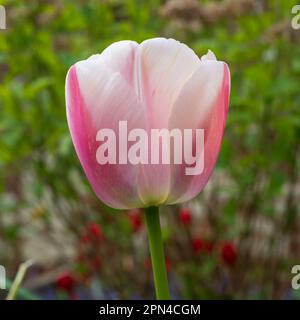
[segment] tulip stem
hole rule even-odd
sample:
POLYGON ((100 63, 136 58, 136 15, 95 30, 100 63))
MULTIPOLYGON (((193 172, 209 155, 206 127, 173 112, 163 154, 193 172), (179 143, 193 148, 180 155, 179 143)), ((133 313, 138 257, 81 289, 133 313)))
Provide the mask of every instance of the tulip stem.
POLYGON ((161 230, 159 216, 159 207, 153 206, 145 209, 146 221, 150 251, 151 256, 153 273, 154 279, 154 283, 156 294, 156 298, 159 300, 166 300, 170 299, 170 295, 169 291, 167 273, 166 269, 161 230))

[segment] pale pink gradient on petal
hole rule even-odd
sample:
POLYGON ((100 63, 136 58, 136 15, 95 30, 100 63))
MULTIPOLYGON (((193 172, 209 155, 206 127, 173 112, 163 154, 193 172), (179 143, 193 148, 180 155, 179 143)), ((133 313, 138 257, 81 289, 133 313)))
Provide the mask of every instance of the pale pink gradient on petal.
MULTIPOLYGON (((185 45, 173 39, 156 38, 142 42, 139 46, 135 62, 135 90, 145 109, 147 120, 148 130, 155 128, 167 128, 169 119, 173 105, 183 85, 195 71, 199 67, 200 60, 196 54, 189 48, 185 45)), ((144 203, 158 204, 166 202, 170 189, 170 166, 162 164, 152 165, 150 164, 141 166, 138 186, 140 195, 144 203)))
POLYGON ((155 128, 167 128, 172 107, 182 87, 189 78, 198 68, 200 61, 199 57, 188 47, 184 44, 173 39, 155 38, 143 42, 139 45, 138 52, 136 56, 135 67, 135 85, 137 94, 140 98, 147 110, 147 119, 150 127, 155 128))
POLYGON ((138 43, 128 40, 124 40, 112 44, 103 51, 100 56, 104 65, 111 70, 115 72, 119 72, 132 87, 133 83, 133 77, 135 58, 138 47, 138 43))
POLYGON ((183 89, 175 105, 170 121, 170 128, 177 127, 198 129, 204 129, 205 144, 204 147, 204 171, 199 175, 189 176, 185 174, 185 165, 172 165, 171 184, 171 190, 167 202, 170 204, 187 201, 195 197, 205 186, 214 168, 219 152, 224 131, 229 102, 230 84, 230 74, 227 64, 219 62, 205 62, 193 76, 183 89))
MULTIPOLYGON (((139 127, 143 128, 145 125, 142 110, 131 89, 120 75, 116 73, 111 75, 107 74, 106 85, 97 88, 97 98, 94 107, 101 111, 101 117, 97 119, 93 119, 93 115, 86 104, 82 95, 77 73, 77 69, 74 65, 68 72, 66 83, 66 88, 67 116, 70 130, 77 154, 87 177, 98 197, 109 206, 116 208, 123 209, 134 208, 143 206, 136 189, 138 170, 138 166, 134 166, 129 163, 120 165, 114 164, 98 165, 96 158, 96 151, 100 144, 96 140, 97 131, 102 128, 107 128, 116 129, 120 120, 128 120, 128 130, 139 127)), ((97 84, 97 79, 88 78, 91 82, 95 81, 97 84)), ((80 80, 84 82, 84 74, 80 80)), ((101 67, 98 66, 98 71, 101 72, 101 67)))

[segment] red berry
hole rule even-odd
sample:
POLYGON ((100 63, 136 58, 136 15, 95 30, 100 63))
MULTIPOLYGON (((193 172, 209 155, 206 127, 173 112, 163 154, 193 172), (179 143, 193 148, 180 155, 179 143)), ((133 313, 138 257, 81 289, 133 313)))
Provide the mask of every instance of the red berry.
POLYGON ((141 212, 138 210, 131 210, 129 213, 128 217, 131 224, 132 228, 134 232, 138 232, 142 227, 143 225, 143 221, 141 217, 141 212))
POLYGON ((63 290, 67 292, 71 292, 73 289, 75 285, 75 280, 72 274, 68 273, 65 273, 61 275, 56 279, 56 285, 58 289, 63 290))
POLYGON ((88 228, 89 232, 93 237, 98 238, 96 239, 102 238, 102 231, 99 225, 95 223, 91 223, 88 228))
POLYGON ((192 246, 195 253, 199 253, 204 250, 204 241, 200 238, 193 238, 192 241, 192 246))
POLYGON ((227 264, 228 265, 232 265, 236 262, 237 258, 237 253, 235 245, 231 242, 227 242, 223 244, 221 254, 223 262, 227 264))
POLYGON ((179 212, 179 217, 182 224, 186 225, 190 225, 192 217, 190 210, 187 208, 182 208, 179 212))

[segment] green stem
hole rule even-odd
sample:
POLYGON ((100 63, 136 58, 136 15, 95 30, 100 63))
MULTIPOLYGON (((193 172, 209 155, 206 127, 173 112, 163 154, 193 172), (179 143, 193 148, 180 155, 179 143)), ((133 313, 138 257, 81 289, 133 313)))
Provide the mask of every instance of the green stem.
POLYGON ((159 216, 159 208, 153 206, 145 209, 146 221, 148 233, 148 238, 151 256, 154 281, 156 296, 158 300, 166 300, 170 299, 170 295, 168 286, 168 282, 166 269, 164 253, 161 232, 159 216))
MULTIPOLYGON (((23 300, 40 300, 40 297, 21 287, 19 287, 17 292, 16 294, 16 298, 23 300)), ((12 282, 13 283, 10 279, 6 279, 6 286, 9 291, 12 286, 12 282)))
POLYGON ((22 282, 25 276, 28 269, 34 263, 30 260, 28 260, 28 261, 21 264, 19 268, 16 276, 13 282, 9 281, 8 280, 9 291, 8 295, 6 299, 7 300, 14 300, 17 296, 17 294, 20 298, 29 299, 36 299, 38 298, 26 290, 20 288, 22 282))

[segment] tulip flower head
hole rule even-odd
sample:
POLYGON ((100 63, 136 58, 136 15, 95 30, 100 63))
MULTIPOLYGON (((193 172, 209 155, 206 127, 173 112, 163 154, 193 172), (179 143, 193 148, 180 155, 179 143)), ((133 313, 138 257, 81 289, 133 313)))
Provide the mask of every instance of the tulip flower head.
POLYGON ((66 92, 67 118, 73 142, 78 156, 86 175, 98 197, 109 206, 120 209, 129 209, 179 203, 192 199, 204 188, 214 168, 221 144, 228 108, 230 85, 230 76, 227 64, 217 60, 214 54, 210 51, 200 59, 189 47, 173 39, 155 38, 139 43, 132 41, 121 41, 112 44, 101 53, 92 56, 86 60, 80 61, 71 67, 66 77, 66 92))

